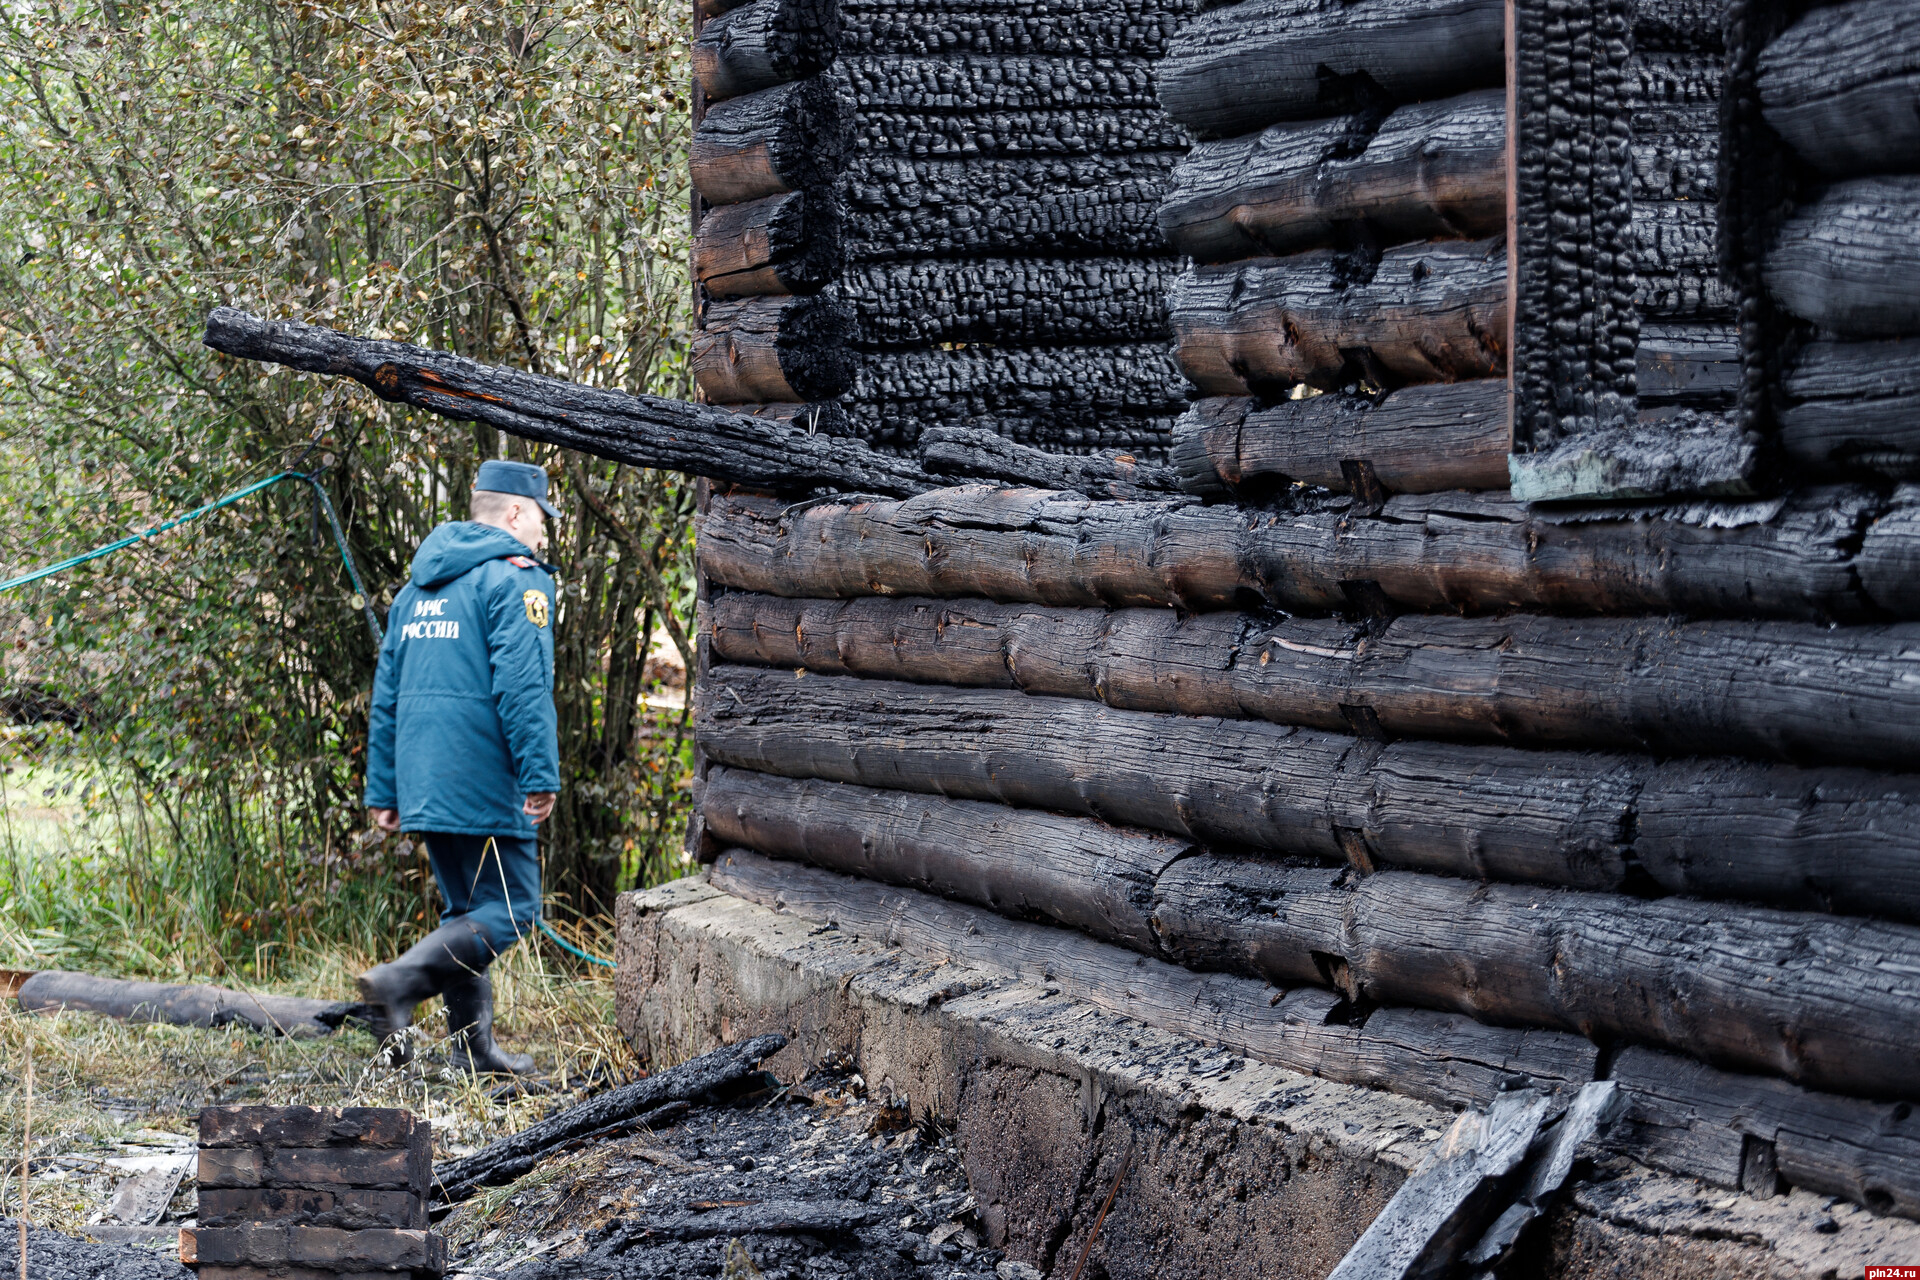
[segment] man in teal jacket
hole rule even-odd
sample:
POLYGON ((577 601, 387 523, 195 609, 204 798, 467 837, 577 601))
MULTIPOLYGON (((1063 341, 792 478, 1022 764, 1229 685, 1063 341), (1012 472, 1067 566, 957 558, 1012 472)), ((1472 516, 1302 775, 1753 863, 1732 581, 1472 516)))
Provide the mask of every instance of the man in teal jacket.
POLYGON ((373 1007, 385 1051, 396 1061, 406 1056, 405 1032, 416 1004, 437 993, 446 1000, 455 1066, 477 1073, 531 1071, 531 1058, 503 1052, 494 1041, 488 964, 535 927, 541 902, 535 829, 552 811, 559 787, 553 647, 554 583, 538 557, 546 544, 544 516, 559 516, 547 499, 547 475, 525 462, 487 461, 477 474, 471 521, 442 523, 422 542, 412 562, 410 581, 394 599, 374 681, 365 800, 378 827, 422 834, 444 904, 440 926, 397 960, 373 968, 360 977, 361 998, 373 1007))

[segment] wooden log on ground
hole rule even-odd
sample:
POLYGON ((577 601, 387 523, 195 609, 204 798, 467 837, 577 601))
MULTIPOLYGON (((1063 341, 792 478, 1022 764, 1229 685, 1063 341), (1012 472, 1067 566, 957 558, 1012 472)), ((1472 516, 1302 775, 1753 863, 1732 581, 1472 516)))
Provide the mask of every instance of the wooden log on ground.
POLYGON ((991 158, 933 158, 910 154, 865 153, 848 166, 837 188, 850 215, 843 237, 849 262, 923 260, 931 256, 1032 254, 1111 255, 1163 254, 1167 251, 1154 215, 1179 153, 1171 151, 1135 151, 1116 154, 991 158))
POLYGON ((1904 477, 1920 474, 1920 337, 1863 342, 1812 341, 1795 354, 1781 381, 1786 402, 1778 411, 1778 439, 1782 452, 1795 464, 1818 473, 1861 471, 1904 477))
POLYGON ((921 434, 918 451, 923 466, 933 475, 969 479, 982 478, 1122 500, 1162 496, 1180 487, 1172 470, 1125 454, 1074 455, 1051 453, 1016 443, 994 433, 961 427, 938 427, 921 434))
POLYGON ((843 169, 851 142, 852 111, 828 78, 817 77, 772 87, 712 105, 702 117, 689 146, 692 183, 701 197, 715 205, 735 203, 826 185, 843 169))
POLYGON ((1264 405, 1249 397, 1210 398, 1196 402, 1175 426, 1171 463, 1187 492, 1204 497, 1242 497, 1257 500, 1294 481, 1336 489, 1353 486, 1360 464, 1389 492, 1506 488, 1512 440, 1505 380, 1477 379, 1468 382, 1407 387, 1376 402, 1370 397, 1327 394, 1264 405))
POLYGON ((1101 701, 1117 709, 1254 719, 1340 730, 1362 723, 1376 735, 1745 756, 1920 770, 1920 623, 1833 628, 1817 624, 1737 620, 1685 623, 1669 618, 1603 618, 1402 616, 1383 626, 1324 619, 1268 619, 1232 611, 1185 615, 1166 609, 1099 610, 928 598, 807 600, 732 591, 710 602, 711 636, 716 659, 920 683, 1020 689, 1031 694, 1101 701))
POLYGON ((1487 879, 1617 891, 1655 886, 1668 892, 1920 919, 1920 805, 1913 776, 1834 768, 1803 769, 1714 758, 1661 762, 1629 754, 1548 752, 1416 741, 1390 743, 1261 722, 1117 711, 1097 703, 997 691, 808 676, 727 665, 714 668, 712 691, 695 699, 699 740, 712 758, 741 768, 1080 814, 1218 845, 1487 879))
POLYGON ((1621 1051, 1608 1074, 1628 1096, 1628 1109, 1606 1145, 1660 1168, 1765 1198, 1778 1192, 1781 1183, 1863 1204, 1876 1213, 1920 1217, 1920 1120, 1910 1102, 1875 1102, 1807 1090, 1781 1079, 1725 1072, 1689 1059, 1634 1045, 1621 1051))
POLYGON ((1767 288, 1787 311, 1834 333, 1863 336, 1892 336, 1920 331, 1920 174, 1850 179, 1831 185, 1812 204, 1802 207, 1784 224, 1764 267, 1767 288))
POLYGON ((955 801, 817 780, 797 780, 717 766, 703 783, 699 803, 709 831, 725 844, 746 846, 764 854, 965 901, 1014 918, 1043 918, 1148 955, 1160 955, 1151 920, 1154 884, 1168 865, 1193 850, 1189 841, 1085 819, 973 801, 955 801))
POLYGON ((955 962, 1039 984, 1095 1007, 1292 1070, 1353 1084, 1382 1088, 1449 1107, 1487 1101, 1520 1082, 1551 1089, 1582 1085, 1592 1077, 1596 1056, 1592 1044, 1568 1034, 1487 1027, 1466 1018, 1420 1010, 1379 1009, 1362 1019, 1343 1018, 1341 997, 1317 988, 1281 993, 1261 981, 1192 972, 1054 927, 1012 921, 931 896, 768 858, 740 848, 724 854, 711 870, 712 883, 732 894, 901 948, 925 960, 955 962))
POLYGON ((1196 268, 1181 276, 1168 303, 1181 367, 1200 390, 1209 395, 1280 394, 1301 383, 1329 390, 1359 379, 1393 384, 1493 377, 1504 374, 1507 318, 1505 244, 1499 239, 1405 246, 1385 252, 1370 277, 1358 276, 1351 255, 1322 249, 1281 259, 1258 259, 1196 268))
POLYGON ((1181 30, 1158 68, 1159 99, 1168 114, 1205 138, 1243 134, 1277 121, 1328 115, 1375 92, 1394 102, 1427 99, 1500 84, 1504 76, 1502 6, 1485 0, 1366 0, 1362 3, 1330 3, 1326 0, 1247 0, 1202 14, 1181 30))
POLYGON ((1145 59, 1108 57, 1089 59, 1043 55, 905 57, 897 54, 847 54, 835 61, 833 74, 842 81, 861 110, 944 111, 963 113, 1059 109, 1155 109, 1153 63, 1145 59))
POLYGON ((1813 9, 1773 41, 1759 56, 1757 83, 1764 118, 1808 164, 1830 176, 1920 170, 1920 17, 1911 4, 1855 0, 1813 9))
POLYGON ((755 297, 732 302, 710 302, 704 310, 703 327, 693 338, 689 360, 697 383, 709 403, 830 400, 846 391, 853 381, 855 360, 849 346, 857 324, 851 308, 834 297, 755 297))
POLYGON ((1058 605, 1171 606, 1194 612, 1267 604, 1297 614, 1346 612, 1354 607, 1344 583, 1374 582, 1387 602, 1405 611, 1674 614, 1846 621, 1920 614, 1920 490, 1884 497, 1860 488, 1809 489, 1760 503, 1711 502, 1544 513, 1492 494, 1401 495, 1388 499, 1377 518, 1358 516, 1346 499, 1267 512, 1177 502, 1106 504, 1054 493, 969 486, 901 503, 822 503, 789 512, 783 504, 742 498, 717 500, 699 525, 703 563, 716 582, 795 598, 880 595, 965 596, 1058 605))
POLYGON ((1193 141, 1187 131, 1156 109, 1080 109, 1062 108, 974 115, 878 110, 859 113, 855 123, 855 149, 858 154, 967 158, 1118 155, 1183 149, 1193 141))
POLYGON ((54 970, 41 970, 26 977, 13 994, 23 1012, 50 1013, 66 1010, 94 1013, 118 1019, 211 1028, 238 1025, 269 1035, 310 1038, 332 1034, 349 1019, 364 1021, 365 1007, 352 1003, 235 991, 204 984, 174 984, 118 979, 54 970))
POLYGON ((955 342, 985 342, 1000 346, 1052 343, 1146 342, 1169 338, 1165 295, 1180 271, 1177 260, 1129 258, 997 258, 862 263, 844 269, 833 290, 858 313, 861 342, 870 346, 925 346, 955 342))
POLYGON ((1187 0, 1054 0, 1043 7, 1008 0, 843 0, 842 53, 884 53, 955 56, 964 55, 1043 54, 1080 57, 1158 57, 1196 6, 1187 0))
POLYGON ((1755 907, 1474 882, 1398 871, 1383 872, 1333 887, 1334 871, 1282 867, 1255 859, 1200 855, 1173 863, 1156 882, 1154 922, 1166 955, 1182 964, 1238 972, 1278 983, 1329 978, 1354 998, 1461 1012, 1493 1024, 1558 1027, 1592 1037, 1664 1046, 1727 1068, 1781 1076, 1815 1088, 1868 1097, 1897 1098, 1920 1091, 1920 1024, 1908 1015, 1920 993, 1920 930, 1913 926, 1755 907))
POLYGON ((692 47, 693 75, 711 103, 818 74, 835 59, 841 20, 837 0, 754 0, 710 19, 702 25, 692 47))
POLYGON ((209 314, 205 344, 228 355, 282 364, 307 372, 351 377, 387 400, 412 405, 458 421, 479 422, 517 436, 635 465, 679 471, 764 490, 802 492, 826 487, 859 492, 906 494, 922 491, 933 484, 916 462, 879 453, 856 442, 819 437, 798 424, 754 418, 721 408, 577 384, 476 362, 399 342, 365 339, 293 322, 273 322, 224 306, 209 314))
POLYGON ((841 258, 839 205, 829 192, 811 191, 785 194, 714 208, 705 213, 695 234, 693 253, 694 276, 710 297, 721 298, 815 292, 837 273, 841 258))
POLYGON ((1476 239, 1502 233, 1506 215, 1504 90, 1488 89, 1440 101, 1399 107, 1381 121, 1370 112, 1271 126, 1260 133, 1197 145, 1175 171, 1157 220, 1170 246, 1200 262, 1217 262, 1263 254, 1284 254, 1342 243, 1358 223, 1381 245, 1442 238, 1476 239))

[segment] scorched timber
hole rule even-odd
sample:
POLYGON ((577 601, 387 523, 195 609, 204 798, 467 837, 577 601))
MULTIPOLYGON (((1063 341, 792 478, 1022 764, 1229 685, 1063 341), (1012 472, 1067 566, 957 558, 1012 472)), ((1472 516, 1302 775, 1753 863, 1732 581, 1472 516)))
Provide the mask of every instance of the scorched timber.
POLYGON ((1234 611, 1187 615, 1165 609, 1100 610, 934 599, 799 600, 729 591, 710 602, 713 652, 719 660, 924 683, 1019 689, 1031 694, 1101 701, 1118 709, 1257 719, 1331 729, 1365 728, 1389 736, 1629 749, 1668 754, 1715 753, 1920 770, 1920 623, 1830 629, 1816 624, 1748 621, 1684 623, 1664 618, 1603 618, 1402 616, 1383 627, 1302 617, 1271 621, 1234 611))
POLYGON ((1806 344, 1793 357, 1781 383, 1786 403, 1777 410, 1779 447, 1794 462, 1820 472, 1859 470, 1908 477, 1920 474, 1920 337, 1864 342, 1817 341, 1806 344))
POLYGON ((1758 64, 1758 90, 1765 119, 1810 165, 1832 176, 1920 169, 1920 27, 1911 4, 1855 0, 1812 10, 1764 50, 1758 64))
POLYGON ((1118 711, 1097 703, 1008 692, 851 679, 722 665, 695 704, 699 739, 711 759, 746 769, 1074 813, 1212 844, 1489 879, 1613 891, 1652 884, 1675 894, 1782 902, 1920 920, 1920 799, 1913 776, 1837 768, 1804 769, 1720 759, 1660 761, 1624 753, 1552 752, 1419 741, 1384 744, 1343 734, 1262 722, 1118 711))
POLYGON ((1368 397, 1330 394, 1264 405, 1248 396, 1199 400, 1176 424, 1171 461, 1186 492, 1207 497, 1245 496, 1255 500, 1295 481, 1338 490, 1353 485, 1356 465, 1364 464, 1388 492, 1414 492, 1506 488, 1512 444, 1506 382, 1499 379, 1478 379, 1459 383, 1410 386, 1376 401, 1368 397))
POLYGON ((859 113, 855 128, 855 150, 861 154, 940 158, 988 158, 1109 155, 1175 150, 1191 145, 1190 135, 1158 110, 1138 109, 1103 110, 1050 109, 988 113, 980 115, 876 110, 859 113))
POLYGON ((1504 91, 1495 89, 1396 109, 1369 135, 1372 117, 1360 114, 1272 126, 1260 133, 1197 145, 1179 166, 1157 217, 1170 246, 1200 262, 1216 262, 1262 254, 1282 254, 1339 243, 1359 224, 1383 244, 1443 238, 1481 238, 1502 232, 1506 216, 1504 91))
POLYGON ((765 297, 707 304, 702 330, 694 335, 689 359, 697 383, 710 403, 767 402, 829 400, 843 393, 851 383, 856 365, 848 346, 856 323, 851 309, 838 300, 820 297, 765 297))
POLYGON ((847 105, 827 79, 818 77, 773 87, 713 105, 704 114, 689 145, 692 182, 701 196, 712 204, 730 204, 826 184, 839 173, 851 142, 851 116, 847 105))
POLYGON ((755 0, 705 22, 692 46, 693 74, 710 102, 718 101, 815 75, 834 60, 839 32, 839 9, 836 0, 755 0))
POLYGON ((1502 5, 1489 0, 1246 0, 1204 13, 1181 30, 1158 68, 1159 99, 1169 115, 1204 137, 1243 134, 1276 121, 1309 118, 1338 112, 1359 93, 1382 91, 1391 100, 1427 99, 1500 84, 1504 75, 1502 5))
POLYGON ((1051 56, 959 56, 922 57, 859 54, 840 57, 833 69, 861 110, 944 111, 963 113, 1056 109, 1151 109, 1156 107, 1151 63, 1143 59, 1080 59, 1051 56))
POLYGON ((1181 367, 1206 395, 1282 393, 1300 382, 1330 389, 1364 375, 1369 381, 1428 382, 1500 376, 1505 371, 1506 314, 1506 259, 1502 239, 1405 246, 1387 251, 1365 282, 1353 279, 1349 255, 1331 250, 1200 267, 1182 275, 1168 303, 1181 367))
POLYGON ((959 55, 1045 54, 1084 57, 1157 57, 1196 6, 1189 0, 1064 0, 1053 0, 1045 6, 1002 0, 843 0, 841 49, 846 53, 873 53, 959 55))
POLYGON ((301 323, 268 321, 224 306, 209 314, 205 344, 225 354, 355 379, 386 400, 409 404, 460 421, 480 422, 513 435, 635 465, 671 470, 764 489, 798 491, 824 488, 905 494, 923 491, 933 483, 914 461, 877 453, 856 442, 813 435, 800 424, 733 413, 723 408, 586 386, 477 362, 394 341, 364 339, 301 323))
POLYGON ((1920 174, 1850 179, 1830 186, 1812 204, 1802 207, 1784 225, 1765 265, 1766 284, 1776 299, 1793 314, 1835 333, 1864 336, 1895 335, 1920 331, 1920 174))
POLYGON ((1077 455, 1052 453, 1013 442, 998 434, 969 428, 945 426, 922 432, 918 444, 922 464, 931 474, 959 479, 986 478, 1113 499, 1138 499, 1162 496, 1180 488, 1171 469, 1146 462, 1128 454, 1077 455))
POLYGON ((1345 502, 1276 513, 1178 502, 1102 503, 1073 495, 967 486, 901 502, 820 503, 799 510, 766 500, 717 498, 699 524, 703 566, 718 583, 792 597, 967 596, 1058 605, 1171 606, 1194 612, 1268 604, 1290 613, 1330 614, 1355 608, 1345 584, 1374 583, 1387 601, 1408 611, 1674 614, 1851 621, 1920 616, 1920 490, 1882 497, 1863 489, 1810 489, 1764 504, 1704 503, 1647 510, 1595 510, 1566 522, 1495 494, 1404 495, 1388 499, 1376 518, 1358 514, 1345 502))
POLYGON ((1062 929, 1012 921, 928 895, 734 850, 724 854, 711 871, 713 884, 737 896, 897 946, 930 961, 947 960, 1042 984, 1099 1008, 1296 1071, 1342 1082, 1382 1088, 1449 1107, 1484 1101, 1520 1082, 1552 1089, 1590 1080, 1597 1055, 1591 1043, 1569 1034, 1487 1027, 1467 1018, 1422 1010, 1378 1009, 1357 1026, 1342 1017, 1342 997, 1314 988, 1282 992, 1256 980, 1191 972, 1062 929))
POLYGON ((713 298, 809 293, 818 289, 836 274, 841 261, 841 219, 838 203, 830 192, 817 190, 773 196, 707 210, 695 234, 692 259, 695 278, 713 298))
POLYGON ((1179 269, 1174 259, 1102 258, 1020 258, 938 259, 862 264, 845 269, 833 289, 858 314, 861 342, 876 346, 925 346, 947 342, 989 342, 994 344, 1136 342, 1168 338, 1165 296, 1179 269))

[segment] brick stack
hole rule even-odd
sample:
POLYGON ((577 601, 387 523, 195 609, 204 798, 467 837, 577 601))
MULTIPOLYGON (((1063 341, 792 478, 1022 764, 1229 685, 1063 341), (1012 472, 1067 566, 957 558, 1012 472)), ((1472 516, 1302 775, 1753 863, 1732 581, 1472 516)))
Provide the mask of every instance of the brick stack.
POLYGON ((445 1269, 445 1239, 429 1230, 426 1208, 432 1165, 431 1126, 399 1108, 225 1107, 203 1109, 200 1118, 198 1226, 181 1232, 181 1259, 205 1280, 395 1280, 399 1276, 438 1277, 445 1269))

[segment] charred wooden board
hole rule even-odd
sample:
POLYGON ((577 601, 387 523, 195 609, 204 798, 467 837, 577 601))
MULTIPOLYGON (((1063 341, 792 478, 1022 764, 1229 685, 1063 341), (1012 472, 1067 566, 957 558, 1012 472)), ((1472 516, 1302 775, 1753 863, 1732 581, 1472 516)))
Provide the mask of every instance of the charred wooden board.
POLYGON ((690 143, 690 163, 693 185, 701 197, 714 205, 736 203, 824 185, 841 171, 851 144, 852 110, 827 78, 817 77, 768 88, 712 105, 703 115, 690 143))
POLYGON ((1778 411, 1780 448, 1795 463, 1821 472, 1864 471, 1907 477, 1920 474, 1920 337, 1867 342, 1813 342, 1797 352, 1782 382, 1787 403, 1778 411))
POLYGON ((1185 965, 1238 972, 1281 984, 1332 978, 1354 998, 1461 1012, 1495 1024, 1557 1027, 1594 1037, 1664 1046, 1723 1067, 1780 1076, 1816 1088, 1866 1097, 1899 1098, 1920 1089, 1920 1023, 1900 1011, 1920 996, 1920 927, 1747 906, 1504 885, 1389 870, 1334 887, 1335 871, 1281 867, 1264 860, 1199 854, 1172 864, 1156 881, 1154 924, 1167 955, 1185 965))
POLYGON ((1179 166, 1157 217, 1168 244, 1198 261, 1216 262, 1262 254, 1282 254, 1341 243, 1358 225, 1384 245, 1440 238, 1481 238, 1504 231, 1506 212, 1504 91, 1496 89, 1396 109, 1382 121, 1366 112, 1299 123, 1277 124, 1255 134, 1197 145, 1179 166))
POLYGON ((972 115, 951 113, 872 110, 859 113, 855 125, 855 148, 858 153, 948 158, 1107 155, 1183 149, 1193 141, 1187 131, 1158 110, 1136 109, 1100 110, 1041 109, 972 115))
POLYGON ((1240 4, 1205 12, 1180 31, 1158 69, 1160 100, 1167 113, 1202 136, 1219 137, 1249 132, 1273 122, 1332 114, 1372 93, 1394 102, 1430 98, 1501 83, 1504 75, 1502 6, 1485 0, 1364 0, 1360 4, 1327 0, 1245 0, 1240 4))
POLYGON ((915 462, 878 453, 857 442, 817 436, 800 424, 733 413, 722 408, 586 386, 477 362, 397 342, 365 339, 299 323, 267 321, 232 308, 216 308, 209 316, 205 344, 225 354, 355 379, 386 400, 409 404, 458 421, 480 422, 510 434, 640 466, 674 470, 762 489, 800 493, 821 488, 902 494, 921 491, 933 484, 915 462))
POLYGON ((1715 103, 1672 106, 1649 103, 1638 105, 1632 114, 1633 199, 1637 200, 1668 201, 1691 200, 1713 202, 1718 196, 1719 111, 1715 103))
POLYGON ((1920 489, 1884 498, 1864 489, 1816 488, 1762 504, 1702 502, 1649 509, 1599 509, 1573 516, 1544 513, 1494 494, 1401 495, 1389 499, 1375 519, 1354 514, 1348 502, 1274 513, 1177 503, 1101 503, 1059 494, 962 486, 907 503, 818 504, 799 510, 752 499, 719 499, 699 525, 703 564, 716 581, 773 594, 818 597, 874 595, 969 596, 1060 605, 1173 606, 1193 612, 1267 604, 1292 613, 1342 613, 1354 608, 1344 583, 1374 583, 1387 602, 1412 611, 1676 614, 1848 621, 1920 615, 1920 489))
POLYGON ((1002 416, 1089 426, 1105 415, 1170 416, 1185 405, 1184 381, 1163 345, 1146 343, 1063 347, 987 347, 870 353, 863 356, 852 395, 854 416, 884 408, 917 408, 923 417, 953 420, 987 416, 1002 416))
POLYGON ((1644 411, 1628 422, 1600 425, 1556 441, 1551 448, 1515 453, 1510 461, 1510 497, 1525 502, 1649 500, 1678 495, 1742 496, 1757 493, 1761 442, 1735 412, 1706 410, 1671 404, 1644 411))
POLYGON ((997 346, 1054 343, 1144 342, 1170 337, 1165 294, 1180 271, 1176 259, 1100 258, 922 258, 914 261, 857 264, 844 269, 833 290, 857 314, 859 339, 867 347, 904 347, 956 342, 988 342, 997 346))
POLYGON ((863 112, 877 110, 973 113, 1065 109, 1153 109, 1156 105, 1151 62, 1144 59, 1110 57, 1085 59, 1045 55, 978 56, 974 55, 922 57, 891 54, 852 54, 838 58, 833 71, 863 112))
POLYGON ((815 292, 838 272, 841 256, 839 206, 831 193, 818 190, 785 194, 713 208, 703 215, 693 241, 694 276, 710 297, 723 298, 815 292))
POLYGON ((815 75, 835 59, 840 23, 838 0, 754 0, 705 21, 694 41, 692 53, 694 76, 711 103, 815 75))
POLYGON ((1266 404, 1245 396, 1199 400, 1176 424, 1171 460, 1186 492, 1212 497, 1245 495, 1254 500, 1292 481, 1339 489, 1353 484, 1355 467, 1364 462, 1377 483, 1393 493, 1506 487, 1512 442, 1505 380, 1480 379, 1467 382, 1408 387, 1380 399, 1332 394, 1266 404))
POLYGON ((1043 54, 1082 57, 1158 57, 1197 6, 1190 0, 1052 0, 1044 6, 1015 0, 843 0, 842 52, 950 55, 1043 54))
POLYGON ((1800 769, 1719 759, 1660 762, 1626 754, 1551 752, 1415 741, 1382 745, 1344 735, 1256 722, 1118 711, 1093 702, 772 671, 727 665, 695 702, 699 741, 713 758, 742 768, 1078 814, 1218 845, 1471 877, 1612 891, 1657 887, 1666 892, 1920 919, 1920 834, 1912 776, 1836 768, 1800 769))
POLYGON ((1910 3, 1883 3, 1878 0, 1855 0, 1811 10, 1759 55, 1758 85, 1764 118, 1809 165, 1832 176, 1920 169, 1920 10, 1910 3))
POLYGON ((837 299, 822 297, 767 297, 709 303, 704 310, 702 330, 694 335, 689 358, 695 379, 709 403, 829 400, 843 393, 852 382, 855 360, 848 346, 856 327, 852 309, 837 299))
POLYGON ((1656 4, 1636 5, 1633 15, 1632 26, 1635 50, 1643 54, 1652 51, 1717 52, 1723 48, 1722 29, 1722 4, 1717 0, 1661 0, 1656 4))
POLYGON ((1036 407, 981 411, 970 408, 957 415, 947 409, 938 395, 929 398, 853 403, 848 412, 855 434, 875 448, 915 454, 932 434, 950 429, 994 435, 1018 446, 1067 457, 1119 453, 1151 465, 1164 463, 1175 419, 1172 407, 1164 411, 1092 410, 1068 402, 1056 408, 1036 407))
POLYGON ((922 464, 931 474, 959 478, 982 478, 1116 499, 1136 499, 1157 496, 1177 490, 1177 478, 1170 469, 1128 454, 1099 454, 1087 456, 1052 453, 1022 445, 988 431, 950 426, 933 428, 921 434, 918 447, 922 464))
POLYGON ((1100 255, 1166 253, 1154 213, 1179 153, 1147 151, 1105 155, 951 159, 870 153, 856 158, 837 186, 851 217, 845 231, 846 254, 851 262, 983 254, 1058 253, 1100 255))
POLYGON ((1507 325, 1506 264, 1503 240, 1410 245, 1387 251, 1372 270, 1346 253, 1324 249, 1279 259, 1258 259, 1196 268, 1182 275, 1168 303, 1181 367, 1200 390, 1210 395, 1279 393, 1301 383, 1327 389, 1360 379, 1392 384, 1490 377, 1504 374, 1507 325))
POLYGON ((1638 397, 1642 405, 1676 404, 1723 408, 1732 408, 1742 384, 1738 328, 1730 321, 1694 323, 1642 323, 1636 357, 1638 397))
POLYGON ((1345 731, 1363 723, 1374 735, 1629 749, 1665 754, 1716 753, 1920 771, 1920 623, 1833 629, 1817 624, 1741 620, 1688 623, 1662 618, 1563 619, 1520 614, 1488 619, 1405 615, 1378 629, 1337 620, 1291 619, 1273 623, 1233 611, 1184 616, 1168 609, 1099 610, 920 599, 797 600, 731 591, 711 603, 711 642, 717 659, 919 683, 1019 689, 1032 694, 1100 701, 1120 709, 1256 719, 1345 731))
POLYGON ((1797 211, 1783 227, 1765 266, 1766 287, 1789 312, 1837 334, 1876 336, 1920 332, 1920 174, 1852 179, 1832 184, 1813 203, 1797 211))
POLYGON ((808 403, 785 402, 742 403, 724 406, 730 411, 771 423, 791 425, 807 435, 847 436, 852 433, 843 404, 834 401, 808 403))
POLYGON ((1261 981, 1192 972, 1054 927, 1012 921, 920 893, 731 849, 712 868, 713 884, 750 901, 836 926, 844 932, 889 943, 927 960, 960 963, 1044 986, 1107 1011, 1309 1075, 1393 1091, 1448 1107, 1487 1101, 1517 1084, 1532 1083, 1548 1089, 1576 1086, 1591 1078, 1596 1059, 1591 1043, 1564 1033, 1486 1027, 1467 1018, 1420 1010, 1378 1009, 1362 1020, 1344 1017, 1344 1001, 1332 992, 1308 989, 1280 993, 1261 981))
POLYGON ((1635 201, 1631 226, 1638 280, 1635 302, 1643 316, 1651 320, 1731 320, 1738 308, 1734 289, 1719 277, 1716 237, 1718 224, 1716 207, 1712 202, 1684 201, 1635 201))

